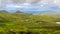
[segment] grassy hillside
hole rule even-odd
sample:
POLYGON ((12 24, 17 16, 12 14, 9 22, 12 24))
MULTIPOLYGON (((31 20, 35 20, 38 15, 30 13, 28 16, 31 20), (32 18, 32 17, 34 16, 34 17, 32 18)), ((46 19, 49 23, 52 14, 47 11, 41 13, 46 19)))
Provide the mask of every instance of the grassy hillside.
POLYGON ((60 15, 38 15, 28 14, 18 11, 17 11, 13 13, 8 12, 3 10, 4 11, 0 11, 0 34, 60 34, 60 24, 55 23, 58 22, 60 22, 60 15))

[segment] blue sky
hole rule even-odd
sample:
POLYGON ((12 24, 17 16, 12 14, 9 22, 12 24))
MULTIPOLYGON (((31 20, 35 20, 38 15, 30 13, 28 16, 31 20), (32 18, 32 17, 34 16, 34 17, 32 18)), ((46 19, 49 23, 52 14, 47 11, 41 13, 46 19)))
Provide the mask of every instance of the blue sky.
POLYGON ((7 10, 12 12, 18 10, 25 12, 31 12, 29 11, 34 12, 35 12, 48 11, 60 11, 60 0, 0 0, 0 10, 7 10))

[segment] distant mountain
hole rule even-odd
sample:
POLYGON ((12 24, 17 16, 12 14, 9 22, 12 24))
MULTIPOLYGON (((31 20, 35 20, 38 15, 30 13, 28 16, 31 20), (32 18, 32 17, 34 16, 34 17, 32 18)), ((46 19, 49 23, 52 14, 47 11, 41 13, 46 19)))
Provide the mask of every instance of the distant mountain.
POLYGON ((60 13, 56 11, 26 11, 26 13, 31 14, 43 14, 48 13, 49 14, 60 13))
POLYGON ((0 10, 0 13, 7 13, 5 14, 9 13, 13 13, 17 15, 26 14, 24 13, 29 14, 60 14, 60 11, 49 11, 51 10, 45 11, 22 11, 18 10, 13 12, 14 11, 12 11, 0 10))
POLYGON ((0 13, 6 14, 9 13, 8 11, 4 10, 0 10, 0 13))
POLYGON ((20 16, 24 16, 28 13, 25 13, 21 11, 17 10, 19 11, 14 12, 13 15, 20 16))

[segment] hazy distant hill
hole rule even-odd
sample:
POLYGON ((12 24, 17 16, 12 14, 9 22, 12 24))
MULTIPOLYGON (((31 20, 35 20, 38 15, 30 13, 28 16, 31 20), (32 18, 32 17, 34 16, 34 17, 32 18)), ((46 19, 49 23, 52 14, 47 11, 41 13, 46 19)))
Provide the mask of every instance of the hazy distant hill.
POLYGON ((0 10, 0 13, 7 13, 5 14, 10 13, 8 11, 4 10, 0 10))

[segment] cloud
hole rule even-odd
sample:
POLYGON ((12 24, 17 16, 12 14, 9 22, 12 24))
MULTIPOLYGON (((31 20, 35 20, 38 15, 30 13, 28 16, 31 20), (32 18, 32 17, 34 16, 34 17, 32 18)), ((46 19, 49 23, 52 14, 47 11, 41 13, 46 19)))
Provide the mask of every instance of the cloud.
POLYGON ((51 9, 56 9, 60 9, 60 0, 0 0, 0 10, 2 7, 7 9, 10 10, 15 9, 15 10, 19 9, 24 10, 38 10, 38 11, 51 9), (52 7, 53 7, 54 8, 52 8, 52 7))
POLYGON ((10 8, 23 8, 23 6, 15 5, 8 5, 5 7, 10 8))
POLYGON ((28 3, 21 3, 23 4, 15 5, 17 4, 12 4, 6 5, 6 8, 27 8, 32 4, 28 3))

